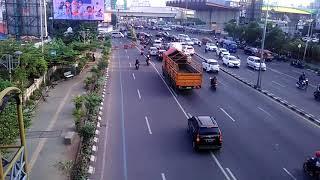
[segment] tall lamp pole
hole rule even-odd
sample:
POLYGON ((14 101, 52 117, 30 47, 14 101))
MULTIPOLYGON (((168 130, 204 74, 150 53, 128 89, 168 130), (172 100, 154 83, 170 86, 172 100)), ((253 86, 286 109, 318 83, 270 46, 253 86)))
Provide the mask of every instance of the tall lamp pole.
POLYGON ((267 21, 269 10, 269 0, 267 2, 267 8, 265 18, 265 20, 263 34, 261 48, 261 52, 260 59, 259 68, 258 77, 255 87, 257 89, 261 89, 261 70, 262 62, 264 58, 263 59, 264 52, 265 40, 267 25, 267 21))
POLYGON ((311 41, 311 34, 313 33, 310 33, 313 19, 312 18, 312 13, 311 15, 308 31, 308 36, 305 47, 303 57, 303 61, 305 61, 305 58, 308 46, 308 42, 311 41))

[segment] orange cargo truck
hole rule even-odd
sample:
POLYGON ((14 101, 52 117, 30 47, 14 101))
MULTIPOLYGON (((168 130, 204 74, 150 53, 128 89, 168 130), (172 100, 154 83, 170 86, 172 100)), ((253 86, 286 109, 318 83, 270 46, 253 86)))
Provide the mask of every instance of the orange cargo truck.
POLYGON ((186 55, 182 52, 172 47, 167 51, 163 53, 163 61, 162 70, 164 77, 166 77, 173 88, 178 89, 197 89, 201 88, 202 82, 202 70, 201 65, 193 61, 191 57, 186 55))

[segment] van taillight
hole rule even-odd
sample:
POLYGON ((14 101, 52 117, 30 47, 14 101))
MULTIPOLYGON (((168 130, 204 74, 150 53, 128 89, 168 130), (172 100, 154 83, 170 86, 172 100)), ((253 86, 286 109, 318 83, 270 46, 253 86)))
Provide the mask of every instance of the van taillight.
POLYGON ((200 137, 198 133, 196 137, 196 142, 200 142, 200 137))

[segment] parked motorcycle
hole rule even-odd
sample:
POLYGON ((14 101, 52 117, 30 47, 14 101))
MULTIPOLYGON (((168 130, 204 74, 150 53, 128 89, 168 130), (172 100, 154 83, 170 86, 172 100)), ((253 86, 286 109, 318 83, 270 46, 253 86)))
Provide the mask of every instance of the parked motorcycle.
POLYGON ((300 82, 299 80, 296 84, 296 87, 300 89, 306 90, 308 86, 308 79, 306 79, 300 82))
POLYGON ((303 168, 304 170, 308 175, 316 180, 320 180, 320 168, 316 167, 315 164, 315 159, 313 158, 309 158, 305 163, 304 161, 303 168))
POLYGON ((138 70, 140 65, 139 63, 137 64, 135 64, 136 70, 138 70))

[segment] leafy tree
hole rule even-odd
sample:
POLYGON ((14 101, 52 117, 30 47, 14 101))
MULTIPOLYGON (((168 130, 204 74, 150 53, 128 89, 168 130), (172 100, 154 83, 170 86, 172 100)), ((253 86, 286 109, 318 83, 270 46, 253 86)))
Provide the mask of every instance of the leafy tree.
POLYGON ((286 43, 285 35, 281 29, 277 27, 273 27, 275 28, 270 28, 269 32, 266 34, 265 45, 266 48, 271 50, 275 52, 279 52, 281 51, 283 47, 286 43))
POLYGON ((259 24, 255 22, 252 22, 250 23, 245 27, 244 38, 245 39, 247 43, 252 44, 252 45, 257 43, 257 40, 258 42, 260 38, 261 40, 262 34, 262 29, 259 25, 259 24))

